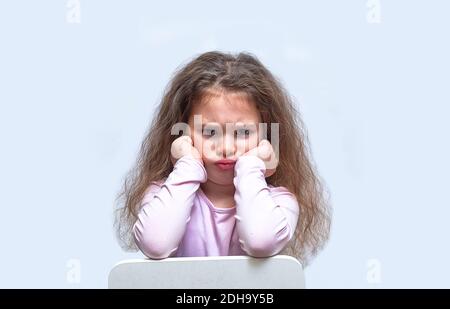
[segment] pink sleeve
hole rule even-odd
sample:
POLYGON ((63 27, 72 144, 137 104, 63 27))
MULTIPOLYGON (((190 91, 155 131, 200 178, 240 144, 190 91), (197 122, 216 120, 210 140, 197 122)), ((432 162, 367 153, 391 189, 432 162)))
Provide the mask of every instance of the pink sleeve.
POLYGON ((237 228, 242 249, 250 256, 261 257, 266 257, 278 254, 287 244, 292 237, 296 227, 299 215, 299 206, 294 195, 284 187, 271 188, 267 185, 264 174, 265 170, 265 164, 261 159, 255 156, 243 156, 238 158, 235 168, 234 184, 236 189, 235 193, 237 228))
POLYGON ((141 203, 141 208, 139 212, 137 220, 133 227, 133 234, 137 245, 144 254, 150 258, 155 259, 160 259, 168 257, 174 254, 178 248, 184 234, 187 222, 190 220, 190 215, 196 193, 201 183, 206 181, 207 177, 206 171, 202 163, 190 157, 184 156, 177 161, 173 170, 164 182, 159 184, 152 184, 147 190, 141 203))

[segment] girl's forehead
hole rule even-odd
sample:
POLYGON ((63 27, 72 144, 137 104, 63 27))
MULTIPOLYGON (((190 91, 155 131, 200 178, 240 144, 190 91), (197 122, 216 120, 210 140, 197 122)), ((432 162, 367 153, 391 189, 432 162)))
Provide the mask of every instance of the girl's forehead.
POLYGON ((209 95, 194 104, 191 114, 191 118, 195 115, 202 115, 202 122, 231 123, 237 122, 250 123, 256 123, 260 121, 260 114, 255 102, 245 95, 238 93, 221 93, 223 94, 209 95))

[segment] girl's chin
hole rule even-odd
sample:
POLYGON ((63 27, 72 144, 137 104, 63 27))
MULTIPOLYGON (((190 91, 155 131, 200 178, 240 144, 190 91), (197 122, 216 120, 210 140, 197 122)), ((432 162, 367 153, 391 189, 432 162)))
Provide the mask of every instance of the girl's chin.
POLYGON ((228 186, 233 184, 233 180, 232 179, 230 180, 223 180, 211 179, 207 179, 210 181, 216 184, 217 185, 228 186))
POLYGON ((210 172, 207 170, 208 177, 208 181, 211 181, 217 184, 224 185, 228 185, 233 184, 234 174, 233 170, 231 173, 227 172, 226 173, 220 172, 219 173, 215 172, 210 172))

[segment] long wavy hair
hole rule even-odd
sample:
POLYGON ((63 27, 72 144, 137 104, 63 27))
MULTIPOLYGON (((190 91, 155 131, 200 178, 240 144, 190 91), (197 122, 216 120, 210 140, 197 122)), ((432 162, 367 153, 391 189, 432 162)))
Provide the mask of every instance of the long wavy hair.
POLYGON ((143 141, 135 164, 126 176, 121 190, 116 199, 115 220, 114 224, 120 245, 125 251, 137 250, 132 234, 132 228, 137 219, 137 215, 140 209, 140 203, 152 181, 158 181, 167 177, 174 168, 170 158, 171 143, 179 136, 171 135, 172 126, 179 122, 187 123, 192 107, 208 89, 217 88, 227 91, 247 94, 256 103, 261 115, 263 123, 267 123, 267 138, 270 142, 270 123, 279 123, 279 162, 275 173, 266 179, 267 183, 276 186, 283 186, 296 196, 300 209, 300 216, 294 236, 281 253, 296 257, 306 266, 309 260, 323 247, 329 236, 331 217, 331 209, 328 202, 328 195, 314 165, 305 128, 298 111, 291 98, 281 84, 256 57, 248 53, 233 54, 212 51, 200 55, 178 69, 165 90, 161 101, 157 108, 157 113, 153 119, 143 141))

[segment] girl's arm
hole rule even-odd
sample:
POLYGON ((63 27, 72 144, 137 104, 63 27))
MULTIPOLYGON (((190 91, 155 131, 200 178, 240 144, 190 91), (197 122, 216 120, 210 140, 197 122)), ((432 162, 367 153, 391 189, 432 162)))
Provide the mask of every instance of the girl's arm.
POLYGON ((264 162, 258 156, 240 156, 236 162, 235 171, 234 184, 236 189, 235 193, 237 228, 242 249, 250 256, 261 257, 266 257, 278 254, 286 245, 293 236, 297 223, 299 215, 299 207, 297 200, 293 194, 283 187, 274 188, 270 189, 266 182, 264 174, 266 168, 264 162))
POLYGON ((175 163, 173 170, 167 178, 164 183, 151 185, 148 189, 142 201, 137 220, 133 227, 133 234, 137 245, 142 252, 151 259, 162 259, 171 256, 176 252, 184 234, 187 222, 189 222, 191 210, 195 196, 201 182, 205 182, 207 178, 206 170, 200 161, 188 156, 184 156, 175 163))

